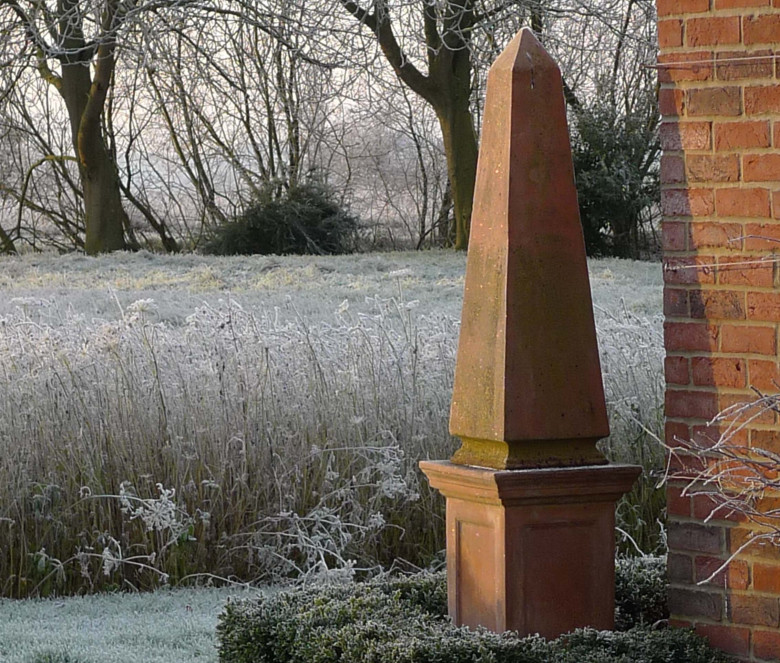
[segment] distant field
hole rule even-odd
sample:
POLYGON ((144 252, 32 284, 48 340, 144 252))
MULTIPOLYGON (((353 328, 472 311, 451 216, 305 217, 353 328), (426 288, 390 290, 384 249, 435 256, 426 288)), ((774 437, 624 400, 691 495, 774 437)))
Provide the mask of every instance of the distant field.
MULTIPOLYGON (((158 306, 157 319, 179 324, 202 302, 214 303, 229 294, 242 305, 264 312, 278 307, 289 316, 292 304, 303 316, 329 318, 346 298, 352 307, 365 308, 367 298, 400 296, 409 301, 418 300, 422 312, 436 311, 459 317, 465 267, 465 255, 447 251, 425 251, 326 257, 238 257, 222 258, 191 255, 169 256, 140 252, 90 258, 81 255, 0 257, 0 316, 22 306, 38 311, 53 323, 66 320, 69 313, 112 320, 119 317, 119 308, 139 299, 153 298, 158 306)), ((610 259, 589 262, 594 302, 597 309, 611 312, 624 308, 638 315, 650 317, 661 316, 661 264, 610 259)))

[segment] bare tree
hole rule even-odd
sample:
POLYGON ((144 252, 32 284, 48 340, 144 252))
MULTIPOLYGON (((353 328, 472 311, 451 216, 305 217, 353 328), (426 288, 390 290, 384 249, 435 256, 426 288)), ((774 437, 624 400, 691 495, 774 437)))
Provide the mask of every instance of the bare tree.
MULTIPOLYGON (((184 3, 173 0, 163 2, 126 0, 0 0, 0 32, 8 37, 0 43, 0 62, 10 63, 16 61, 24 69, 32 63, 39 76, 59 97, 66 111, 71 150, 78 170, 84 215, 84 249, 90 254, 121 249, 134 244, 132 228, 122 200, 122 185, 112 133, 111 98, 118 74, 117 65, 124 46, 126 62, 139 53, 142 60, 151 38, 156 36, 173 20, 184 15, 184 3)), ((20 103, 40 112, 41 97, 25 97, 20 103)), ((165 233, 161 232, 164 245, 170 249, 173 245, 165 233)), ((34 89, 29 84, 19 89, 28 92, 34 89)), ((23 73, 14 87, 25 81, 23 73)))
POLYGON ((266 186, 292 186, 315 171, 382 223, 395 223, 412 244, 422 246, 431 236, 450 237, 449 210, 454 209, 454 244, 466 248, 478 135, 486 69, 522 23, 530 23, 561 64, 568 85, 567 98, 573 108, 595 95, 596 80, 609 80, 610 89, 631 90, 641 12, 650 0, 465 0, 378 0, 369 5, 356 0, 259 0, 255 2, 196 0, 48 0, 0 0, 0 30, 13 38, 0 43, 0 94, 9 95, 6 113, 0 107, 0 135, 8 127, 22 141, 11 149, 13 177, 3 178, 5 234, 12 243, 49 241, 94 252, 151 243, 172 251, 182 244, 196 246, 204 232, 232 217, 266 186))
POLYGON ((455 211, 455 248, 467 249, 478 151, 477 129, 472 109, 472 90, 474 63, 472 48, 479 30, 489 30, 511 11, 517 11, 519 3, 498 1, 487 7, 476 0, 420 0, 414 3, 379 0, 365 4, 351 0, 339 0, 342 7, 374 35, 382 52, 398 78, 434 109, 440 126, 455 211), (398 28, 407 29, 417 21, 421 26, 425 52, 410 52, 397 35, 398 28), (423 62, 428 71, 422 71, 423 62))

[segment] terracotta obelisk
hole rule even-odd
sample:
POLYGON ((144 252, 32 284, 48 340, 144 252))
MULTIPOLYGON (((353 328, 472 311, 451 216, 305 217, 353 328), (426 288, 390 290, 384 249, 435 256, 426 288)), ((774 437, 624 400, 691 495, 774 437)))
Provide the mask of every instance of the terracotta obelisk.
POLYGON ((527 467, 600 464, 607 461, 596 451, 595 442, 609 434, 582 230, 580 222, 560 70, 530 30, 522 30, 498 58, 489 73, 468 257, 462 319, 449 430, 463 441, 452 462, 503 469, 527 467))
POLYGON ((612 628, 614 614, 614 507, 639 474, 639 467, 607 465, 595 442, 609 434, 582 231, 580 224, 560 70, 529 29, 522 30, 498 58, 489 73, 466 274, 465 293, 449 430, 463 442, 450 461, 420 462, 431 484, 447 497, 447 551, 449 612, 456 624, 554 637, 578 627, 612 628))

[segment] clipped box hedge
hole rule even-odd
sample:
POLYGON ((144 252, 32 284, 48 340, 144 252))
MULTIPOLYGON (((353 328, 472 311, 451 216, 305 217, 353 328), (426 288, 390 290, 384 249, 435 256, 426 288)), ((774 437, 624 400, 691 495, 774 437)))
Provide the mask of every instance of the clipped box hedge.
POLYGON ((256 599, 228 602, 217 627, 221 663, 724 663, 731 660, 709 648, 705 641, 688 630, 652 627, 666 608, 663 558, 617 564, 617 622, 632 627, 625 631, 601 632, 586 628, 549 642, 539 637, 520 638, 452 626, 446 615, 446 586, 444 574, 423 574, 402 578, 373 580, 365 583, 298 589, 256 599))

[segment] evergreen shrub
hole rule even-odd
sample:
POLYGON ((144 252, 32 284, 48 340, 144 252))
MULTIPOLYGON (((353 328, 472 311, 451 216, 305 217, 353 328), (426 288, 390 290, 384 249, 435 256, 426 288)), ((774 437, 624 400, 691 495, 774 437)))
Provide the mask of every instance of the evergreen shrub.
POLYGON ((332 191, 324 184, 314 181, 292 187, 277 196, 270 187, 237 218, 218 227, 203 248, 204 253, 219 255, 241 255, 264 254, 286 255, 293 254, 333 255, 351 253, 357 249, 359 220, 337 201, 332 191))
MULTIPOLYGON (((632 596, 617 596, 626 626, 630 614, 638 620, 626 631, 605 632, 583 629, 549 642, 537 636, 520 639, 512 635, 454 627, 446 616, 446 584, 444 574, 425 574, 399 579, 377 579, 364 583, 303 588, 255 599, 229 602, 220 618, 217 630, 221 663, 434 663, 727 663, 730 659, 712 649, 690 630, 651 628, 657 614, 655 600, 648 602, 649 613, 644 613, 645 603, 632 596)), ((645 559, 646 564, 640 561, 618 565, 618 593, 631 586, 629 574, 639 575, 639 585, 656 592, 662 582, 663 560, 645 559)))
POLYGON ((652 226, 657 219, 660 200, 658 118, 654 92, 629 115, 603 97, 588 108, 582 108, 576 113, 572 138, 572 152, 577 184, 580 213, 588 256, 615 256, 625 258, 640 258, 654 231, 652 226))
POLYGON ((668 596, 668 585, 666 575, 666 556, 621 557, 616 558, 615 577, 615 629, 626 630, 636 626, 651 626, 668 618, 667 600, 668 596))

